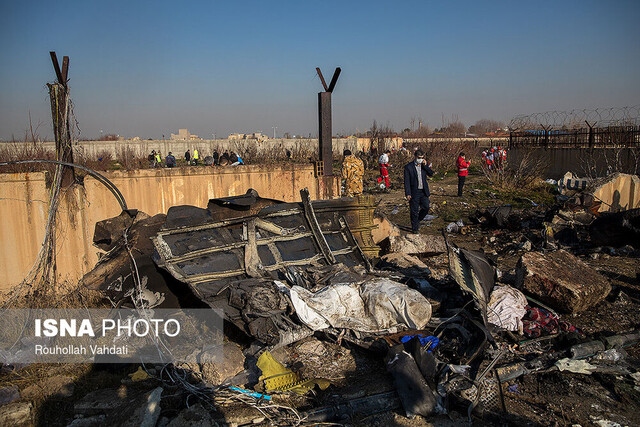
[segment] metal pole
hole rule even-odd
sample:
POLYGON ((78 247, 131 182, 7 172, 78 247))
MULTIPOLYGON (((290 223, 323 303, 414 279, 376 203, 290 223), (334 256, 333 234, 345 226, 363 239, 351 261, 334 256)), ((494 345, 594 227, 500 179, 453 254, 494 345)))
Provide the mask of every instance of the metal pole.
POLYGON ((331 92, 318 92, 318 99, 319 121, 319 156, 324 165, 324 175, 329 176, 333 175, 332 162, 333 162, 332 141, 331 128, 332 130, 331 105, 331 92))

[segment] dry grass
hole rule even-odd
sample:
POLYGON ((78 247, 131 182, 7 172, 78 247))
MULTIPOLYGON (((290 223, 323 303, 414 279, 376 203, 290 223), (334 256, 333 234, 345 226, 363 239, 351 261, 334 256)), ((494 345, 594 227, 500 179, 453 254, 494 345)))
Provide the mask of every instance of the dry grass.
POLYGON ((529 189, 535 187, 540 181, 547 166, 543 158, 537 155, 532 151, 527 151, 522 157, 520 161, 514 164, 504 164, 500 161, 495 162, 491 170, 487 165, 483 163, 481 168, 485 176, 496 189, 503 190, 529 189))
POLYGON ((67 308, 71 309, 76 308, 109 308, 111 307, 99 292, 90 290, 81 284, 68 282, 54 283, 26 283, 14 287, 8 291, 0 294, 0 305, 4 308, 57 308, 62 309, 67 308))
MULTIPOLYGON (((50 160, 56 160, 56 155, 54 151, 45 149, 41 144, 35 143, 13 142, 0 143, 0 162, 41 159, 50 160)), ((53 173, 55 168, 55 164, 38 164, 32 163, 30 164, 21 164, 4 166, 0 167, 0 173, 23 173, 48 171, 53 173)))
MULTIPOLYGON (((240 156, 246 164, 274 164, 288 161, 300 163, 307 163, 318 159, 317 145, 310 145, 303 142, 298 143, 289 150, 291 154, 291 159, 287 158, 287 149, 281 146, 272 146, 261 148, 258 152, 258 145, 253 141, 236 141, 233 146, 233 151, 240 155, 240 156)), ((216 149, 221 155, 225 150, 216 149)))
POLYGON ((473 143, 451 140, 443 140, 438 141, 415 143, 411 143, 404 155, 401 151, 393 154, 392 159, 392 163, 399 165, 404 162, 405 163, 413 159, 414 148, 418 148, 425 152, 425 157, 427 161, 433 163, 432 168, 438 172, 443 172, 456 169, 456 161, 461 151, 464 152, 468 158, 477 159, 480 154, 480 149, 474 147, 473 143))

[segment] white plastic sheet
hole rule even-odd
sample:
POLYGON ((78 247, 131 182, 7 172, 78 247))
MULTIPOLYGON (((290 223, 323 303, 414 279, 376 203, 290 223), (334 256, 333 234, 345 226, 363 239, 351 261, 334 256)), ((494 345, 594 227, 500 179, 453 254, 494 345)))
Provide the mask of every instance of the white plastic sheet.
MULTIPOLYGON (((403 284, 384 278, 376 278, 360 284, 336 284, 325 288, 315 293, 299 286, 293 286, 288 291, 297 314, 301 321, 314 330, 321 330, 329 327, 350 329, 356 331, 372 333, 379 332, 391 333, 405 329, 423 329, 431 318, 431 305, 423 295, 403 284)), ((278 288, 282 289, 281 283, 278 288)))
POLYGON ((518 331, 522 334, 523 328, 522 319, 526 313, 527 300, 523 293, 512 287, 506 285, 504 286, 495 286, 491 294, 487 310, 487 319, 489 323, 510 331, 518 331))

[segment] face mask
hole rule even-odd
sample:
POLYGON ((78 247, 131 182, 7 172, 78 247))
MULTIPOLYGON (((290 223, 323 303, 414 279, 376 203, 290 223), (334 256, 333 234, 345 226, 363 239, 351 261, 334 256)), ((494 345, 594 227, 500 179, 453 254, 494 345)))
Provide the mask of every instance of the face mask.
POLYGON ((416 165, 420 165, 424 160, 425 159, 415 159, 415 163, 416 165))

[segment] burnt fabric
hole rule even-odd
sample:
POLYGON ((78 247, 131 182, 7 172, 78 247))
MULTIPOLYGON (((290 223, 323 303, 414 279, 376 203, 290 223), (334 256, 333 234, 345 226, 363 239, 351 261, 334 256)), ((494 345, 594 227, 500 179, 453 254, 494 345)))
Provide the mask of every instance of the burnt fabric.
POLYGON ((533 307, 526 307, 527 312, 526 313, 522 320, 524 327, 524 334, 530 338, 536 338, 541 336, 554 334, 560 332, 575 332, 581 334, 583 333, 570 323, 560 320, 554 315, 545 309, 533 307))

